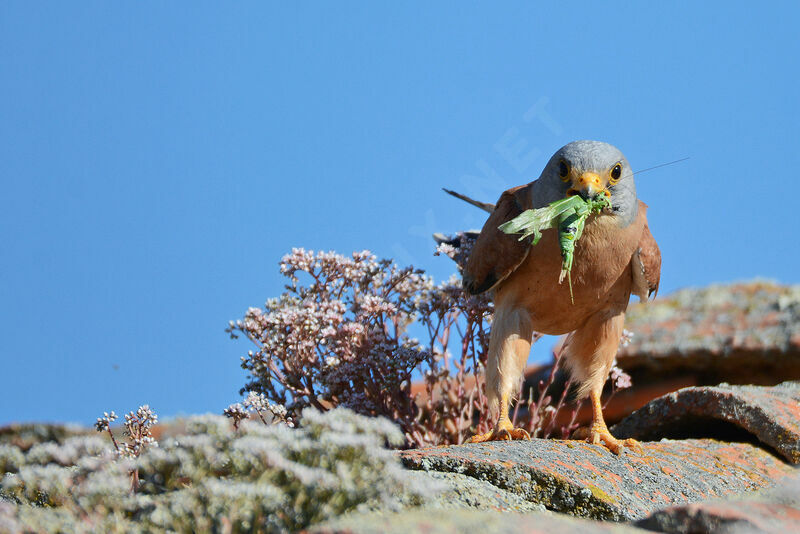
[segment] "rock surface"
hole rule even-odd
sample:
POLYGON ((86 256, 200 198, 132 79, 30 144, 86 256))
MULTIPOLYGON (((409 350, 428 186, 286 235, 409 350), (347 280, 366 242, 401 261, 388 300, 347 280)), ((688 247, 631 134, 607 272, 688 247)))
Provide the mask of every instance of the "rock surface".
POLYGON ((636 523, 637 525, 654 531, 679 534, 690 533, 710 533, 759 532, 780 534, 800 531, 800 478, 795 477, 776 488, 755 492, 745 497, 726 501, 711 501, 667 508, 656 512, 649 517, 636 523))
POLYGON ((465 509, 474 509, 486 511, 515 512, 541 512, 546 510, 542 504, 531 502, 520 495, 500 488, 486 481, 477 479, 463 474, 431 471, 414 471, 410 474, 426 487, 435 489, 435 496, 427 500, 422 504, 422 508, 432 510, 465 509))
POLYGON ((619 521, 640 519, 655 511, 671 505, 690 503, 769 487, 794 472, 792 468, 761 448, 747 443, 725 443, 713 440, 691 440, 644 443, 641 452, 626 451, 619 457, 602 448, 579 441, 542 440, 485 443, 414 450, 401 453, 404 464, 411 469, 458 473, 482 480, 523 497, 529 501, 542 504, 548 509, 582 517, 619 521))
POLYGON ((617 358, 620 366, 634 376, 634 383, 646 379, 662 379, 665 372, 694 374, 700 384, 723 382, 771 385, 783 380, 800 380, 800 285, 788 286, 766 281, 753 281, 745 283, 714 285, 700 289, 684 289, 645 305, 631 304, 626 317, 626 328, 635 334, 629 345, 621 349, 617 358))
POLYGON ((495 534, 593 534, 597 533, 646 534, 647 531, 626 525, 586 520, 555 514, 524 514, 472 511, 413 511, 388 514, 376 513, 350 516, 310 529, 309 532, 316 534, 378 534, 387 533, 408 534, 415 533, 438 534, 460 534, 472 532, 483 532, 495 534))
POLYGON ((659 510, 642 520, 626 524, 593 521, 550 512, 526 514, 454 509, 417 509, 394 513, 369 513, 353 514, 310 529, 312 533, 327 534, 413 533, 454 533, 484 531, 495 533, 612 533, 645 534, 653 531, 675 534, 721 534, 754 533, 782 534, 800 531, 800 477, 792 476, 777 487, 753 492, 730 500, 716 500, 669 507, 659 510))
POLYGON ((785 505, 766 503, 731 501, 727 502, 692 504, 682 507, 670 508, 656 513, 651 517, 638 523, 638 525, 651 531, 680 534, 693 533, 767 533, 784 534, 800 532, 800 510, 785 505))
POLYGON ((800 464, 800 382, 787 382, 773 387, 720 385, 715 387, 697 387, 685 388, 657 399, 635 412, 613 427, 611 432, 620 437, 632 437, 646 440, 668 436, 673 438, 702 436, 709 437, 715 432, 725 433, 726 428, 713 422, 721 422, 747 432, 794 464, 800 464))

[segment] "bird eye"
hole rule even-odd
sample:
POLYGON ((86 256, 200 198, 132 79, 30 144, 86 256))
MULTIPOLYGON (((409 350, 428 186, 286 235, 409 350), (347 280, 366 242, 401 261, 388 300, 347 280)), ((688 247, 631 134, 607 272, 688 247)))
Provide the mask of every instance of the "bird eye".
POLYGON ((620 163, 617 163, 612 169, 610 173, 610 183, 612 184, 616 184, 620 178, 622 170, 622 167, 620 163))
POLYGON ((559 176, 562 180, 563 181, 568 181, 569 170, 569 166, 567 164, 564 160, 561 160, 559 164, 559 168, 558 172, 559 176))

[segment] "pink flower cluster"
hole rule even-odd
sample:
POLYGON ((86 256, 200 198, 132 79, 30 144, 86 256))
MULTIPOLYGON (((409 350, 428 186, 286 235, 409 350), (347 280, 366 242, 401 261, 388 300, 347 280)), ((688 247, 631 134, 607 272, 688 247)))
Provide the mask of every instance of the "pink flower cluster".
MULTIPOLYGON (((158 443, 151 432, 158 421, 158 417, 148 405, 141 405, 136 412, 131 411, 124 416, 123 433, 127 441, 118 442, 113 433, 110 424, 118 418, 114 411, 104 412, 103 417, 96 419, 95 428, 98 432, 107 432, 112 442, 116 455, 121 458, 137 458, 149 447, 157 447, 158 443)), ((131 482, 131 490, 136 491, 139 486, 139 474, 138 467, 134 467, 130 472, 131 482)))
POLYGON ((339 405, 363 414, 386 416, 400 424, 410 445, 462 442, 469 435, 474 410, 487 413, 479 375, 488 344, 488 318, 492 309, 485 298, 466 296, 455 279, 436 287, 425 273, 412 267, 400 268, 388 260, 380 260, 366 250, 348 257, 329 252, 317 252, 295 249, 280 261, 280 272, 290 280, 283 295, 268 301, 263 308, 250 308, 243 319, 229 324, 230 335, 244 334, 257 347, 242 359, 242 367, 250 373, 250 381, 243 390, 260 393, 273 402, 286 406, 291 416, 297 418, 304 407, 311 406, 323 411, 339 405), (413 379, 424 381, 425 391, 410 391, 413 379), (451 336, 459 335, 455 356, 450 353, 451 336), (411 336, 411 331, 427 338, 424 343, 411 336))

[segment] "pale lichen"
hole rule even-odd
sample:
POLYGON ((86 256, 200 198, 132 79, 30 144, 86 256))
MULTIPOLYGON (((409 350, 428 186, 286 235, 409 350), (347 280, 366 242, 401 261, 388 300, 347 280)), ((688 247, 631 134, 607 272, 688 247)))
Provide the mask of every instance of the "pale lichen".
POLYGON ((428 491, 402 468, 395 454, 384 446, 402 444, 403 433, 386 419, 363 417, 343 408, 323 413, 308 408, 303 414, 303 425, 298 428, 245 421, 234 432, 223 416, 201 416, 188 419, 183 433, 161 440, 159 448, 146 448, 135 458, 122 456, 109 447, 100 450, 94 437, 38 444, 26 452, 7 444, 1 452, 16 472, 5 472, 0 480, 0 528, 3 532, 44 531, 94 532, 165 531, 290 532, 368 505, 390 510, 401 507, 401 499, 420 498, 428 491), (131 492, 129 473, 138 468, 140 484, 136 492, 131 492))

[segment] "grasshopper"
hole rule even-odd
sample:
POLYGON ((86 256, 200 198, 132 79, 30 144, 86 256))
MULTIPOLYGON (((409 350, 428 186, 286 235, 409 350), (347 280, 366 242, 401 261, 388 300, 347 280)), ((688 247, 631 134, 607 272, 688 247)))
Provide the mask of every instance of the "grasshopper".
POLYGON ((503 232, 509 234, 521 234, 520 241, 532 236, 531 246, 535 246, 539 242, 543 230, 557 227, 562 260, 562 267, 559 277, 559 283, 563 283, 565 277, 568 282, 571 300, 574 304, 571 279, 571 271, 574 259, 574 249, 583 232, 586 220, 590 214, 599 212, 611 206, 609 199, 605 195, 601 194, 589 199, 585 199, 577 195, 558 200, 542 208, 527 210, 511 220, 498 227, 503 232))

